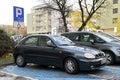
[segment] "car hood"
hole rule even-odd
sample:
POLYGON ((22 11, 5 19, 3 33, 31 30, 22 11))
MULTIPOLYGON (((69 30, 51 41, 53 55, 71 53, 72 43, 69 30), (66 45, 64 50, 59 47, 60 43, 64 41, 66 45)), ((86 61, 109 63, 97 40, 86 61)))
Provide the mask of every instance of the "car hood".
POLYGON ((114 46, 119 46, 120 48, 120 41, 111 41, 110 44, 112 44, 114 46))
POLYGON ((74 51, 72 52, 81 53, 79 52, 83 53, 87 53, 96 54, 103 52, 101 51, 90 47, 82 46, 61 46, 61 48, 63 48, 67 50, 74 51))

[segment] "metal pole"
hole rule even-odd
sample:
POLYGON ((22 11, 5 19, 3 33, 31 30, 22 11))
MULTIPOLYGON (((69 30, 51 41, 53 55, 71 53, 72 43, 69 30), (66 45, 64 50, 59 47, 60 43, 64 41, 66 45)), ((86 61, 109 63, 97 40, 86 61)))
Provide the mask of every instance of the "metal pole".
POLYGON ((17 43, 19 43, 20 39, 19 34, 19 29, 21 26, 18 21, 17 28, 17 29, 18 41, 17 43))

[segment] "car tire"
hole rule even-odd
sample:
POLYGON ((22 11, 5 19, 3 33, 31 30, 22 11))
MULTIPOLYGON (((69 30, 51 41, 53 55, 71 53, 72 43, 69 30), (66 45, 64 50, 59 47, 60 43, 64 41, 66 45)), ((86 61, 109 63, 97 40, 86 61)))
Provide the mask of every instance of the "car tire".
POLYGON ((26 65, 26 63, 23 57, 24 56, 18 55, 16 58, 15 63, 16 61, 17 66, 21 67, 25 67, 26 65))
POLYGON ((106 56, 107 60, 107 64, 110 65, 110 64, 114 64, 115 59, 113 54, 111 52, 107 51, 105 51, 106 56))
POLYGON ((76 60, 72 58, 67 58, 66 60, 65 58, 64 64, 64 68, 67 73, 72 74, 77 74, 79 71, 80 70, 78 64, 76 60))

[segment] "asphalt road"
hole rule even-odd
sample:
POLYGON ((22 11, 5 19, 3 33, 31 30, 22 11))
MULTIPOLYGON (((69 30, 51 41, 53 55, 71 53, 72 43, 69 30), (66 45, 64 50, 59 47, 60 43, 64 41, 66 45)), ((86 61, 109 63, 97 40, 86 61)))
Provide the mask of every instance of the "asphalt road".
POLYGON ((78 74, 74 75, 68 74, 64 71, 58 68, 51 68, 35 65, 29 65, 23 68, 18 67, 14 65, 10 65, 12 66, 7 66, 2 69, 1 71, 6 73, 15 75, 15 76, 17 75, 26 77, 32 80, 32 79, 37 80, 109 80, 107 79, 112 80, 120 80, 120 67, 119 67, 120 65, 114 66, 106 66, 98 70, 86 72, 84 71, 82 71, 78 74))

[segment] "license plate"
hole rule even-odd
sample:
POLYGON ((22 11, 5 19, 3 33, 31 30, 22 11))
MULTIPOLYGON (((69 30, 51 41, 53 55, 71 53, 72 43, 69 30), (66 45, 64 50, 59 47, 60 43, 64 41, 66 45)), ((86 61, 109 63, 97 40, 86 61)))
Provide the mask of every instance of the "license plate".
POLYGON ((101 60, 101 64, 105 64, 106 63, 106 59, 102 59, 104 60, 101 60))

